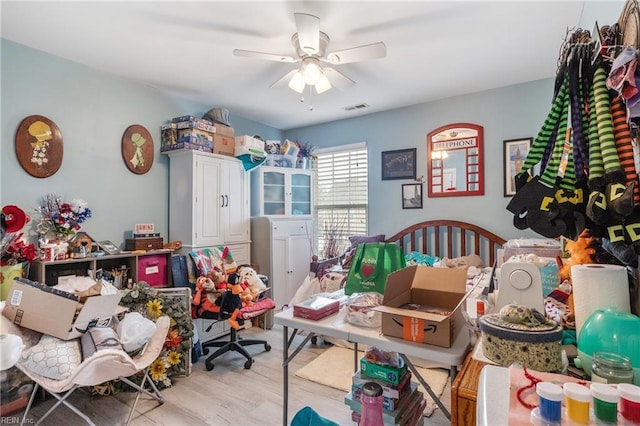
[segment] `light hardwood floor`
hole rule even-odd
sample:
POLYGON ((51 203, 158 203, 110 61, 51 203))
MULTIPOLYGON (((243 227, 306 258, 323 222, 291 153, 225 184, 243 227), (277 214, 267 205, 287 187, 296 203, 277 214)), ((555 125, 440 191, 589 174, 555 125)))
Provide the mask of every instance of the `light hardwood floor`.
MULTIPOLYGON (((209 372, 205 369, 203 356, 193 366, 191 376, 177 379, 173 387, 161 391, 166 401, 162 406, 143 395, 140 400, 132 424, 139 425, 195 426, 200 425, 281 425, 283 393, 282 374, 282 327, 276 325, 270 330, 263 330, 257 327, 242 331, 241 336, 267 339, 273 348, 266 353, 262 345, 249 347, 249 352, 255 355, 253 366, 249 370, 243 369, 244 359, 240 354, 228 353, 215 361, 215 368, 209 372)), ((330 346, 320 340, 317 345, 307 344, 290 365, 289 370, 289 423, 298 410, 309 405, 321 415, 341 425, 353 425, 350 411, 343 401, 344 392, 295 377, 295 371, 314 359, 330 346)), ((134 397, 134 393, 122 393, 108 397, 93 397, 81 390, 70 397, 72 403, 89 415, 98 426, 124 424, 134 397)), ((44 425, 83 425, 85 421, 63 406, 57 409, 45 420, 44 425)), ((55 401, 51 398, 33 407, 30 416, 32 425, 55 401)), ((425 418, 424 425, 446 425, 450 424, 440 409, 436 409, 431 418, 425 418)), ((446 407, 450 407, 450 382, 445 389, 442 400, 446 407)), ((22 411, 11 415, 12 419, 22 415, 22 411)), ((296 336, 298 342, 305 336, 296 336)))

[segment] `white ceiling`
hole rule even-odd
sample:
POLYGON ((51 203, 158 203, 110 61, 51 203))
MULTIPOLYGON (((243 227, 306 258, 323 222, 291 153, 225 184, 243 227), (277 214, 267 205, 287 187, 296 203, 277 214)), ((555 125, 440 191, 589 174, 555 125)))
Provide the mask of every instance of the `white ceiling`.
POLYGON ((309 125, 555 76, 558 55, 567 31, 577 27, 591 30, 597 20, 600 26, 617 21, 624 4, 623 0, 587 1, 407 1, 331 1, 313 2, 225 1, 59 2, 1 1, 1 37, 104 71, 128 78, 215 107, 226 107, 230 112, 231 124, 235 114, 284 130, 309 125), (234 48, 286 55, 295 55, 290 36, 295 32, 294 12, 313 13, 320 18, 320 29, 331 37, 328 52, 381 41, 387 45, 387 58, 334 66, 357 83, 344 91, 333 89, 320 95, 304 93, 306 101, 287 87, 269 86, 298 65, 233 56, 234 48), (346 112, 343 108, 364 103, 371 106, 366 109, 346 112))

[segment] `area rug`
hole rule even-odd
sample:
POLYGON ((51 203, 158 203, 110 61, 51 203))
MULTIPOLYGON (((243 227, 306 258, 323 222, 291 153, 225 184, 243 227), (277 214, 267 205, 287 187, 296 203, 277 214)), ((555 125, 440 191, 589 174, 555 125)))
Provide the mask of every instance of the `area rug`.
MULTIPOLYGON (((354 357, 352 349, 334 346, 328 349, 310 363, 296 371, 296 376, 307 380, 347 392, 351 390, 354 357)), ((434 393, 440 398, 443 393, 449 378, 448 372, 443 369, 429 369, 416 366, 421 375, 429 385, 434 393)), ((432 415, 437 405, 421 385, 417 388, 422 392, 427 401, 426 407, 424 411, 424 416, 428 417, 432 415)), ((363 352, 359 352, 358 360, 363 356, 363 352)), ((413 377, 412 381, 419 383, 413 377)))

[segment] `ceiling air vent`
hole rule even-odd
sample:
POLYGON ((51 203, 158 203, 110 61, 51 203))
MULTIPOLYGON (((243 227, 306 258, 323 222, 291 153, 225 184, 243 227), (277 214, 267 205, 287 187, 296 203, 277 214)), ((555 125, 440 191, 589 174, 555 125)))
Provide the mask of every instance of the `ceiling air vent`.
POLYGON ((355 105, 342 108, 347 111, 361 110, 362 109, 368 108, 370 107, 369 105, 365 103, 355 105))

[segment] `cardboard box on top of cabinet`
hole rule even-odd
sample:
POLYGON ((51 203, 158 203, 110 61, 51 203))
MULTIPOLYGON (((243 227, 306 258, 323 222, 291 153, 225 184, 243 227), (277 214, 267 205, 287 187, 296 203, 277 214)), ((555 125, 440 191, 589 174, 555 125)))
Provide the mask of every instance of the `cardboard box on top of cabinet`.
POLYGON ((216 133, 214 136, 213 152, 219 154, 234 156, 235 152, 235 138, 232 136, 226 136, 216 133))
POLYGON ((444 347, 450 347, 464 324, 461 307, 466 297, 466 286, 467 274, 465 269, 459 268, 436 268, 420 265, 403 268, 388 275, 383 304, 372 309, 382 312, 382 334, 397 337, 407 340, 444 347))
POLYGON ((213 125, 215 128, 215 133, 221 135, 227 136, 229 137, 233 137, 235 136, 234 129, 233 127, 227 126, 220 123, 214 123, 213 125))
POLYGON ((209 139, 196 136, 191 137, 186 135, 184 131, 177 129, 176 123, 166 123, 161 126, 161 144, 160 151, 165 152, 184 149, 187 150, 196 150, 209 153, 213 152, 213 141, 212 137, 209 139))

